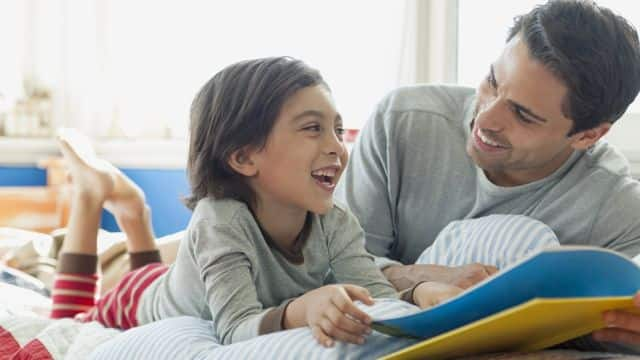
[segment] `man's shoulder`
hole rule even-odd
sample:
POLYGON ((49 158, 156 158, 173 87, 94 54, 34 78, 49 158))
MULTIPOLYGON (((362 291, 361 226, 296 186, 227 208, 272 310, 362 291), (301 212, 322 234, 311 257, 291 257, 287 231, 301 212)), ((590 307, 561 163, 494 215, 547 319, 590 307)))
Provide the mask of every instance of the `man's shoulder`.
POLYGON ((565 182, 568 186, 577 187, 583 187, 584 190, 589 193, 591 198, 598 198, 597 193, 601 196, 600 200, 605 200, 617 207, 621 205, 621 202, 633 204, 633 207, 640 210, 640 183, 632 176, 629 163, 625 156, 615 147, 602 139, 594 146, 585 152, 579 163, 574 165, 565 182))
POLYGON ((469 105, 475 93, 474 89, 468 87, 449 85, 418 84, 420 85, 415 85, 399 87, 389 93, 381 102, 379 108, 383 111, 399 112, 416 111, 420 111, 434 113, 438 113, 444 116, 452 116, 461 112, 469 105))
POLYGON ((584 157, 588 167, 593 171, 601 171, 613 178, 631 178, 630 164, 624 155, 614 146, 603 140, 599 140, 593 147, 586 151, 584 157))

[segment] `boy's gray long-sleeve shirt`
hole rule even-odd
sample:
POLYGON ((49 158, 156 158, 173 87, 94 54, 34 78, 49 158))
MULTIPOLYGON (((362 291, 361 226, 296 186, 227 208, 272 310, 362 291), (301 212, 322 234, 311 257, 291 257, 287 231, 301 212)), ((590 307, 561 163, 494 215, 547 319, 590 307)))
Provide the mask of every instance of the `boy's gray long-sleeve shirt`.
POLYGON ((522 186, 502 187, 492 184, 466 153, 465 145, 470 133, 470 125, 475 104, 474 90, 462 87, 419 85, 397 89, 382 100, 373 116, 363 129, 352 151, 350 162, 335 195, 350 207, 364 228, 367 249, 378 258, 379 266, 384 267, 396 261, 410 265, 434 240, 439 232, 451 221, 497 214, 521 214, 540 220, 552 228, 562 244, 575 244, 601 246, 634 256, 640 253, 640 184, 630 177, 628 162, 616 149, 602 140, 586 151, 576 151, 557 171, 543 179, 522 186))
POLYGON ((254 337, 263 332, 265 316, 273 316, 275 310, 283 310, 289 300, 300 296, 308 291, 325 285, 330 277, 338 282, 354 284, 367 288, 373 297, 398 297, 396 291, 377 268, 371 255, 365 251, 362 230, 353 214, 336 205, 325 215, 312 215, 310 232, 302 251, 304 263, 295 264, 287 260, 284 255, 268 244, 251 212, 245 204, 234 200, 215 200, 210 198, 201 200, 196 207, 184 239, 180 244, 176 260, 169 270, 149 286, 144 292, 137 311, 138 322, 143 324, 169 317, 186 315, 213 320, 216 336, 222 344, 234 343, 254 337))

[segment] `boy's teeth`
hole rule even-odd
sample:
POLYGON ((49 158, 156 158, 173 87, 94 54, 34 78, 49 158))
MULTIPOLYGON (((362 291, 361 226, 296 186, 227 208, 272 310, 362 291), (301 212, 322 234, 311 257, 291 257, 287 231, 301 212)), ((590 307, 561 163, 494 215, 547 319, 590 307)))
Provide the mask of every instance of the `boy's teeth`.
POLYGON ((331 177, 335 176, 336 172, 336 170, 334 169, 329 169, 325 170, 322 170, 314 171, 313 170, 312 175, 317 176, 327 176, 331 177))

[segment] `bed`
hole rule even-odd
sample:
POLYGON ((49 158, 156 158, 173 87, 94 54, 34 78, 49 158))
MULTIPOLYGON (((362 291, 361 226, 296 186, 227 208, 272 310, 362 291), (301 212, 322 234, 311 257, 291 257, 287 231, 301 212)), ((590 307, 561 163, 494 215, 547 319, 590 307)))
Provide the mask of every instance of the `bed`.
MULTIPOLYGON (((309 330, 304 328, 275 333, 227 346, 220 346, 212 335, 210 322, 199 319, 183 317, 170 319, 136 328, 124 332, 105 328, 97 323, 80 323, 70 319, 52 320, 47 317, 51 304, 46 292, 38 291, 43 286, 35 279, 32 287, 0 275, 0 360, 29 358, 38 359, 181 359, 267 359, 275 358, 306 359, 363 359, 375 358, 413 344, 416 340, 394 338, 378 333, 372 334, 363 346, 340 343, 330 349, 323 348, 316 344, 309 330)), ((498 359, 630 359, 635 357, 618 354, 555 349, 526 354, 513 353, 484 355, 470 358, 479 360, 498 359)), ((109 282, 115 280, 126 268, 126 258, 120 235, 101 233, 101 268, 109 282)), ((173 260, 181 234, 158 239, 164 259, 169 262, 173 260)), ((365 309, 374 316, 397 314, 404 310, 392 301, 379 301, 374 307, 365 309)), ((16 242, 19 246, 15 254, 30 253, 24 249, 34 248, 32 243, 16 242)), ((4 248, 5 262, 10 251, 4 248)))

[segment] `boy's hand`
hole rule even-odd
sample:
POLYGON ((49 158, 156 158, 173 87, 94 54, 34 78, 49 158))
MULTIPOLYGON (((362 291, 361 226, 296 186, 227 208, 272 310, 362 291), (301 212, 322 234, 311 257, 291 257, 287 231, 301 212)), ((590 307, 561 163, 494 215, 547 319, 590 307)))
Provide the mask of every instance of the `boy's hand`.
POLYGON ((320 344, 326 347, 332 347, 335 339, 358 344, 364 343, 366 335, 370 333, 371 318, 354 304, 353 300, 359 300, 368 305, 373 305, 373 300, 366 289, 355 285, 339 284, 335 285, 328 285, 308 292, 288 305, 285 314, 285 328, 293 328, 301 320, 311 328, 313 335, 320 344))
POLYGON ((462 288, 447 284, 435 282, 422 282, 413 290, 413 303, 422 308, 426 308, 434 306, 445 300, 455 296, 464 291, 462 288))

